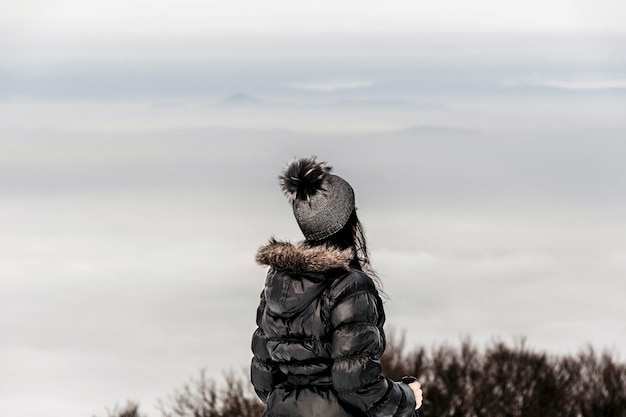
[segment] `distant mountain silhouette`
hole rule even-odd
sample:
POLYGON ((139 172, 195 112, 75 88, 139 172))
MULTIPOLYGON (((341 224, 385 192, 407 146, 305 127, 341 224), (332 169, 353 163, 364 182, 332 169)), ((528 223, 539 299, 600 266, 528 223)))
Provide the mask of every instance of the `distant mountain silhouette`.
POLYGON ((258 105, 266 103, 258 98, 242 92, 238 92, 231 95, 221 100, 218 104, 225 106, 237 106, 258 105))

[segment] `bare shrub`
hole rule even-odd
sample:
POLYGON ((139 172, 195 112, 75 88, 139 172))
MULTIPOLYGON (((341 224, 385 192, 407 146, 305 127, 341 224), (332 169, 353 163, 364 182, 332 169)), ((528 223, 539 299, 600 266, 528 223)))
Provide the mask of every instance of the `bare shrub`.
MULTIPOLYGON (((424 400, 419 414, 423 417, 626 417, 626 365, 617 361, 610 352, 596 353, 591 346, 576 355, 551 355, 528 348, 525 339, 510 346, 502 342, 493 342, 480 350, 468 337, 457 346, 445 344, 434 347, 429 351, 420 346, 408 351, 404 335, 391 332, 388 338, 387 348, 381 359, 386 376, 397 381, 404 375, 416 375, 423 386, 424 400)), ((157 403, 163 417, 261 417, 265 407, 257 398, 245 373, 226 372, 219 384, 207 377, 203 369, 198 378, 190 381, 157 403)), ((141 417, 136 403, 128 402, 126 406, 108 411, 108 417, 141 417)))
POLYGON ((219 386, 214 380, 206 379, 206 372, 203 368, 198 379, 192 379, 182 387, 176 390, 164 400, 158 400, 158 407, 163 417, 259 417, 262 413, 264 408, 262 404, 253 393, 249 380, 243 376, 239 376, 231 371, 224 374, 225 385, 219 386))
POLYGON ((386 375, 397 381, 403 375, 416 375, 422 384, 424 393, 423 405, 420 411, 420 416, 481 417, 626 417, 626 365, 618 363, 608 351, 598 355, 591 347, 575 356, 568 355, 558 356, 532 350, 527 347, 526 341, 522 340, 511 346, 501 342, 494 342, 481 351, 468 338, 462 341, 459 348, 445 344, 434 348, 428 353, 421 347, 407 352, 404 336, 391 333, 389 340, 389 346, 381 359, 386 375))
POLYGON ((145 417, 139 413, 139 404, 133 401, 127 400, 127 402, 124 406, 120 407, 118 404, 111 409, 107 408, 107 417, 145 417))

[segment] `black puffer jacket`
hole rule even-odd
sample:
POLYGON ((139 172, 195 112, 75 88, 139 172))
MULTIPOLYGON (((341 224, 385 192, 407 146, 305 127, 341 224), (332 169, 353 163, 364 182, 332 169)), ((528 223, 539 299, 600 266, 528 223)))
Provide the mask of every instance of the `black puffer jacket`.
POLYGON ((257 314, 257 328, 252 339, 253 356, 251 367, 252 382, 258 395, 268 405, 264 417, 327 417, 386 416, 407 417, 413 415, 415 406, 414 394, 408 385, 394 382, 381 376, 381 366, 379 359, 386 347, 383 326, 385 319, 382 302, 370 277, 360 270, 350 266, 352 255, 350 250, 343 251, 326 246, 310 246, 305 243, 294 245, 284 242, 271 241, 268 245, 260 247, 256 260, 261 264, 270 266, 257 314))

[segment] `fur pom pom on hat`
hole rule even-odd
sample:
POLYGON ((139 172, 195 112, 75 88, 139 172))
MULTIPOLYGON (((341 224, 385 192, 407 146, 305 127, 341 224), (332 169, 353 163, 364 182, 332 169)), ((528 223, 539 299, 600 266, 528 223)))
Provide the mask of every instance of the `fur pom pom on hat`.
POLYGON ((278 178, 282 189, 292 204, 294 215, 299 226, 307 240, 322 240, 341 230, 347 222, 355 207, 355 200, 353 188, 343 179, 331 173, 332 168, 324 162, 318 162, 315 157, 298 159, 289 164, 278 178))
POLYGON ((293 161, 284 171, 279 178, 281 187, 287 196, 292 202, 298 199, 309 201, 311 196, 315 195, 319 191, 323 190, 323 186, 329 175, 332 170, 332 167, 327 166, 325 162, 318 162, 314 158, 304 158, 293 161))

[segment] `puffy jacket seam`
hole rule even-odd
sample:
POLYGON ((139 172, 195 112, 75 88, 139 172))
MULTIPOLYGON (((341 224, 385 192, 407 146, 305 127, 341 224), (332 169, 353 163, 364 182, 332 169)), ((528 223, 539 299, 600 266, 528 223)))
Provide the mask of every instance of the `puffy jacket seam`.
POLYGON ((367 360, 373 359, 377 360, 373 355, 369 354, 360 354, 358 355, 342 356, 334 358, 332 359, 336 362, 337 361, 356 360, 363 359, 369 359, 367 360))
POLYGON ((378 328, 376 324, 377 323, 366 321, 353 321, 349 322, 346 322, 342 323, 335 328, 335 332, 351 326, 359 328, 359 327, 363 328, 364 327, 372 326, 378 328))
POLYGON ((301 365, 320 364, 327 365, 332 363, 333 359, 332 358, 324 357, 317 357, 315 358, 304 359, 298 360, 293 360, 282 362, 281 363, 281 364, 286 365, 301 365))
POLYGON ((315 339, 308 337, 301 337, 303 338, 295 337, 289 337, 273 336, 268 338, 269 341, 277 341, 292 342, 311 341, 315 339))
POLYGON ((324 339, 320 338, 312 337, 303 337, 299 338, 297 337, 289 337, 289 338, 278 336, 274 336, 272 337, 268 337, 268 341, 290 342, 300 342, 307 341, 320 342, 324 342, 324 339))
POLYGON ((331 314, 334 309, 343 302, 352 297, 357 295, 364 294, 362 293, 373 295, 369 290, 364 289, 362 290, 358 290, 354 292, 351 292, 345 295, 340 296, 332 306, 330 310, 331 314))
POLYGON ((275 366, 277 363, 271 359, 267 360, 260 359, 259 357, 255 356, 252 358, 259 363, 266 366, 271 368, 275 366))
POLYGON ((255 335, 261 338, 263 338, 263 336, 267 337, 267 335, 261 326, 258 326, 254 333, 253 332, 253 336, 255 335))

